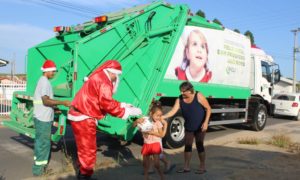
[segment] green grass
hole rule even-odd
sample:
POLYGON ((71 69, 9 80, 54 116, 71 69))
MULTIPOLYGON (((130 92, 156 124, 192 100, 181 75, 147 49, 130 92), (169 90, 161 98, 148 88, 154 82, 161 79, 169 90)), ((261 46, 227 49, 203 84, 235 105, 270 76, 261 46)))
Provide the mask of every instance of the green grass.
POLYGON ((269 144, 282 148, 288 148, 292 142, 290 137, 286 135, 282 134, 278 134, 273 136, 272 135, 271 141, 270 139, 269 144))

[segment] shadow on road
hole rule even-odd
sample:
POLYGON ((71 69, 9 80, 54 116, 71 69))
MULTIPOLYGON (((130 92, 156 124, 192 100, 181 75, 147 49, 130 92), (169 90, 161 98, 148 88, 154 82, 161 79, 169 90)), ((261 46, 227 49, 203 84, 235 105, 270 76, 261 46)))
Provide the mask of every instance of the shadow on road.
POLYGON ((0 175, 0 180, 5 180, 5 178, 4 177, 0 175))
POLYGON ((34 145, 34 139, 31 138, 22 134, 19 134, 19 136, 12 136, 11 139, 15 140, 13 141, 17 141, 17 142, 22 144, 32 149, 33 149, 34 145))
MULTIPOLYGON (((206 150, 207 154, 207 166, 208 172, 203 175, 196 175, 194 172, 198 166, 198 159, 195 149, 191 165, 192 173, 179 174, 174 171, 170 174, 166 176, 166 179, 233 179, 240 179, 240 177, 248 177, 244 179, 298 179, 294 175, 300 176, 299 164, 300 160, 300 155, 294 155, 257 149, 237 148, 222 146, 215 146, 209 145, 206 150)), ((142 179, 142 164, 140 156, 140 151, 143 140, 141 136, 136 136, 131 144, 129 143, 125 144, 117 139, 101 133, 97 133, 97 143, 98 148, 97 157, 97 167, 94 176, 100 179, 142 179), (115 166, 105 166, 113 164, 115 166)), ((76 174, 71 172, 77 172, 77 153, 76 146, 71 128, 70 128, 62 141, 57 144, 53 144, 52 148, 52 152, 63 152, 54 155, 61 154, 61 158, 59 161, 62 167, 60 171, 56 170, 60 168, 54 169, 54 173, 50 175, 47 179, 62 179, 60 180, 75 179, 76 174), (66 163, 61 163, 67 159, 71 160, 71 169, 65 169, 66 163), (60 176, 67 172, 70 174, 66 177, 60 176), (52 178, 52 175, 57 177, 52 178)), ((183 156, 182 152, 174 150, 180 153, 168 154, 168 158, 179 168, 183 166, 183 156)), ((228 125, 226 126, 214 126, 210 127, 208 132, 221 132, 229 128, 240 129, 248 128, 240 125, 228 125)), ((33 140, 23 135, 10 137, 13 139, 33 149, 33 140)), ((151 175, 152 179, 158 179, 158 175, 151 175)), ((0 180, 4 177, 0 175, 0 180)), ((272 120, 276 121, 276 119, 270 119, 272 120)))
MULTIPOLYGON (((300 176, 300 171, 298 167, 300 158, 300 155, 293 155, 284 153, 261 150, 228 147, 211 145, 206 148, 207 156, 207 173, 201 175, 193 173, 198 169, 198 161, 196 150, 193 150, 193 156, 191 164, 191 172, 187 173, 176 173, 176 169, 183 167, 183 154, 182 152, 175 154, 168 154, 167 156, 177 167, 171 173, 166 175, 166 179, 173 179, 177 180, 186 179, 296 179, 300 176)), ((109 168, 100 167, 101 169, 96 170, 93 177, 97 179, 113 180, 136 179, 143 179, 142 170, 142 164, 140 160, 136 159, 127 159, 127 161, 122 161, 115 167, 107 167, 109 168)), ((69 175, 67 176, 58 178, 56 179, 63 180, 76 179, 74 175, 69 175)), ((149 176, 152 179, 160 179, 156 173, 149 176)))
MULTIPOLYGON (((109 160, 118 163, 120 163, 127 160, 128 159, 134 159, 133 153, 131 151, 127 146, 131 144, 123 144, 123 142, 117 139, 105 134, 99 133, 97 133, 97 156, 98 162, 100 158, 100 165, 102 164, 101 159, 109 160)), ((71 135, 66 139, 62 139, 56 148, 64 153, 65 159, 62 158, 63 160, 68 161, 72 164, 72 167, 75 172, 78 172, 78 166, 77 149, 76 144, 74 138, 73 139, 71 135)), ((97 163, 96 166, 99 166, 99 163, 97 163)))

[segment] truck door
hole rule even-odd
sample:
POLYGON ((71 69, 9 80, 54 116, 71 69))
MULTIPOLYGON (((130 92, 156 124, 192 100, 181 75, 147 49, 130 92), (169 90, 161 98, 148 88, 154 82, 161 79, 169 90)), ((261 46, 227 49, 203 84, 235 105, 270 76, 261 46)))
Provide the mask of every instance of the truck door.
POLYGON ((262 60, 261 65, 262 75, 260 83, 260 94, 263 98, 269 102, 271 102, 271 95, 272 91, 271 84, 271 74, 269 64, 263 61, 262 60))

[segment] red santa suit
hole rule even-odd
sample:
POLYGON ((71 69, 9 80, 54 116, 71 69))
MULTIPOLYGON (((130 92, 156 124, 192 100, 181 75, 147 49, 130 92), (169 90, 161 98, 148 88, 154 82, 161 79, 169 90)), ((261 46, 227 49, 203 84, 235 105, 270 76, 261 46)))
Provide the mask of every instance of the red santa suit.
POLYGON ((126 107, 121 103, 113 99, 112 96, 117 84, 112 82, 108 73, 109 72, 116 74, 120 74, 122 70, 119 62, 114 60, 107 61, 90 75, 88 79, 77 93, 72 102, 72 106, 68 114, 68 118, 70 121, 74 134, 77 147, 79 164, 80 164, 80 173, 78 174, 89 176, 93 175, 93 169, 96 162, 96 151, 97 147, 96 140, 96 135, 97 121, 103 118, 107 113, 113 116, 125 119, 130 115, 137 115, 141 114, 141 110, 139 108, 131 107, 126 107))

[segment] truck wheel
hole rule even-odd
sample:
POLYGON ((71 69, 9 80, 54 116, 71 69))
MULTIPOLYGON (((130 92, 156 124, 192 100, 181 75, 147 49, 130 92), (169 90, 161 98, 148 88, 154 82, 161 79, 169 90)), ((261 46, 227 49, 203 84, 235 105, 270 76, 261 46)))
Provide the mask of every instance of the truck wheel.
POLYGON ((266 124, 267 118, 267 110, 265 106, 266 105, 260 104, 259 105, 255 111, 253 119, 252 129, 256 131, 260 131, 263 130, 266 124))
MULTIPOLYGON (((177 112, 176 115, 170 118, 166 119, 166 120, 168 123, 167 131, 165 136, 163 139, 164 143, 167 147, 171 149, 176 148, 182 147, 184 144, 185 131, 184 126, 184 119, 181 114, 181 112, 177 112)), ((169 106, 163 106, 163 110, 164 114, 168 112, 173 108, 169 106)))
POLYGON ((185 131, 184 126, 184 119, 183 117, 179 115, 175 115, 174 117, 168 119, 168 126, 166 134, 164 138, 165 144, 166 144, 168 148, 172 149, 173 148, 178 148, 183 146, 184 144, 185 131))

